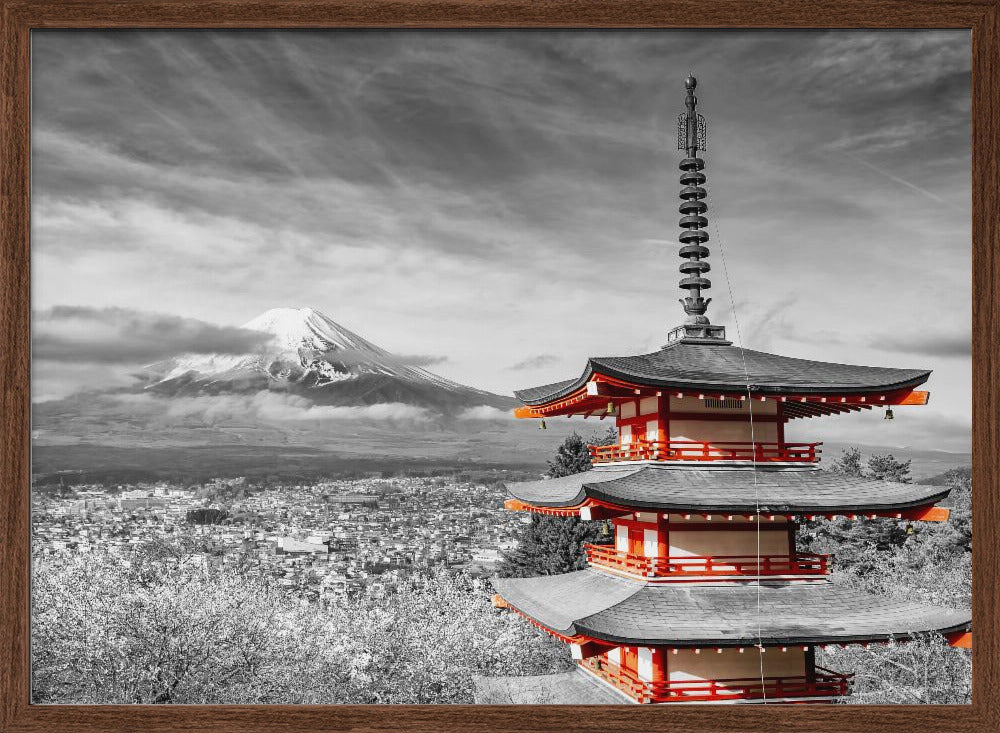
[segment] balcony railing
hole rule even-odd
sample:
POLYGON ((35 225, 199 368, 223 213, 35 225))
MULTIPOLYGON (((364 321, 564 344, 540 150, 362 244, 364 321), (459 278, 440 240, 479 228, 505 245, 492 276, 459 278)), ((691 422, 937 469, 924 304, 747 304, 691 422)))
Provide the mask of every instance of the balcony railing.
POLYGON ((708 442, 679 440, 665 441, 638 440, 631 443, 605 446, 588 446, 592 462, 596 464, 624 461, 654 460, 665 461, 744 461, 767 462, 805 462, 814 463, 818 461, 822 443, 776 443, 712 441, 708 442))
POLYGON ((840 674, 818 667, 814 677, 797 676, 668 681, 643 681, 634 672, 594 656, 580 661, 581 666, 620 689, 639 703, 702 702, 731 701, 737 699, 776 699, 845 696, 848 692, 851 675, 840 674))
POLYGON ((644 577, 662 578, 692 576, 726 577, 755 576, 823 576, 827 574, 829 555, 814 554, 727 556, 699 556, 649 557, 619 551, 612 545, 585 544, 584 548, 590 564, 644 577))

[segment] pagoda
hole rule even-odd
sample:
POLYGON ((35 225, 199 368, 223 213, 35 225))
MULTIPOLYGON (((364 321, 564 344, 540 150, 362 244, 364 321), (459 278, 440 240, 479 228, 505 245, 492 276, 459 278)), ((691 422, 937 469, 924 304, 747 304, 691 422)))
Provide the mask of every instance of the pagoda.
POLYGON ((590 358, 580 377, 516 392, 519 418, 549 419, 558 416, 614 418, 618 439, 615 445, 590 447, 593 469, 573 476, 510 484, 506 509, 610 522, 610 543, 586 545, 587 569, 554 576, 494 579, 496 605, 507 608, 568 645, 580 670, 622 703, 831 702, 849 692, 850 677, 816 666, 817 646, 905 641, 920 633, 939 632, 954 646, 971 646, 970 613, 908 601, 870 595, 829 582, 829 556, 797 552, 796 536, 802 520, 841 517, 860 522, 882 516, 903 521, 947 521, 948 509, 934 506, 949 494, 941 487, 887 482, 820 470, 820 443, 787 441, 786 427, 791 421, 880 408, 890 420, 894 407, 927 405, 929 393, 917 389, 929 379, 930 370, 870 367, 798 359, 744 349, 727 340, 724 327, 710 323, 705 292, 711 287, 707 224, 704 118, 696 112, 695 78, 686 78, 686 109, 678 121, 678 149, 686 153, 680 164, 680 285, 686 320, 670 332, 662 349, 643 355, 590 358))

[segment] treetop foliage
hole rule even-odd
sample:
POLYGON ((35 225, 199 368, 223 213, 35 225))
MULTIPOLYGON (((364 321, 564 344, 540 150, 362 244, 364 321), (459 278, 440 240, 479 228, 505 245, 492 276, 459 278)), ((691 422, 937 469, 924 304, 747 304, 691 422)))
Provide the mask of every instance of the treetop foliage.
MULTIPOLYGON (((930 554, 940 558, 949 557, 957 560, 971 549, 971 482, 967 473, 957 470, 951 476, 951 500, 954 504, 950 521, 943 523, 908 523, 889 518, 853 520, 842 518, 832 520, 820 519, 803 523, 799 535, 799 551, 834 554, 833 568, 861 573, 875 572, 876 552, 893 552, 905 547, 912 560, 930 554)), ((911 482, 910 461, 899 461, 890 454, 872 455, 866 463, 859 448, 851 448, 844 451, 830 469, 835 472, 851 476, 907 483, 911 482)))
MULTIPOLYGON (((576 517, 558 517, 532 514, 529 523, 523 525, 517 537, 518 545, 516 549, 503 555, 496 572, 502 577, 525 577, 566 573, 587 567, 583 544, 607 540, 607 525, 603 522, 585 522, 576 517)), ((576 474, 592 469, 588 446, 579 434, 574 432, 563 441, 549 465, 548 477, 555 478, 576 474)), ((592 440, 617 440, 612 429, 602 434, 596 434, 592 440)))
POLYGON ((186 521, 191 524, 202 525, 221 524, 229 517, 228 512, 224 509, 208 507, 201 507, 186 511, 186 521))
POLYGON ((553 460, 548 461, 549 469, 547 475, 554 478, 580 473, 591 469, 592 465, 587 445, 579 434, 574 432, 564 440, 557 450, 553 460))
POLYGON ((866 467, 863 463, 863 459, 860 449, 855 446, 842 451, 842 455, 831 466, 831 471, 851 476, 862 477, 901 483, 911 483, 911 460, 899 461, 891 454, 873 454, 868 460, 866 467))
MULTIPOLYGON (((961 468, 946 472, 933 481, 950 486, 951 517, 948 522, 905 522, 893 519, 821 520, 804 523, 799 534, 799 550, 833 554, 834 582, 846 584, 869 593, 964 609, 971 607, 971 557, 972 535, 971 500, 971 471, 961 468)), ((942 637, 931 634, 903 643, 830 649, 818 653, 818 664, 854 675, 849 703, 868 704, 968 704, 971 699, 971 653, 967 650, 950 648, 942 637)), ((900 462, 891 455, 872 455, 866 463, 858 447, 845 450, 831 469, 842 474, 905 483, 911 482, 910 461, 900 462)))
POLYGON ((301 604, 268 578, 246 566, 214 569, 197 563, 167 562, 144 550, 125 556, 104 552, 36 559, 33 584, 32 699, 34 703, 114 704, 317 704, 472 703, 474 675, 523 675, 562 671, 569 667, 563 646, 524 623, 517 616, 492 608, 484 583, 449 571, 413 577, 397 585, 375 582, 359 596, 330 607, 301 604))

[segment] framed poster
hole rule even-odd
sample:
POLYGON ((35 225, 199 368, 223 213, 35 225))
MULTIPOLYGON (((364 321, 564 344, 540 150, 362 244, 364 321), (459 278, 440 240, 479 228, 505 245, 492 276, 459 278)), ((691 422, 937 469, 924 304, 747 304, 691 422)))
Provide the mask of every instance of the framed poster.
POLYGON ((544 729, 753 728, 981 730, 996 718, 992 687, 995 378, 992 369, 996 176, 996 3, 823 6, 703 3, 247 4, 3 3, 3 492, 3 730, 213 727, 544 729))

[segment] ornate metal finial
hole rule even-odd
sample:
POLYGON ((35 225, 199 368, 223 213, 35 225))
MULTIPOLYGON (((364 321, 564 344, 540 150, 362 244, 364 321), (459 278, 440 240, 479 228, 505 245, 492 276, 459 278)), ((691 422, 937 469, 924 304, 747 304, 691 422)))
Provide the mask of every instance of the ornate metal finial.
POLYGON ((668 337, 668 344, 680 339, 721 341, 725 339, 724 327, 711 325, 705 314, 712 298, 702 298, 702 291, 711 287, 711 281, 703 275, 711 269, 706 259, 710 251, 705 245, 709 238, 707 228, 708 220, 704 215, 707 211, 704 167, 706 162, 696 154, 706 150, 706 127, 704 117, 696 112, 697 98, 694 93, 698 81, 692 74, 684 81, 687 92, 685 103, 686 111, 678 116, 677 137, 677 148, 686 152, 686 156, 680 163, 682 188, 679 195, 681 200, 679 211, 683 215, 679 222, 682 231, 679 237, 681 244, 679 254, 683 261, 679 269, 684 276, 678 285, 689 294, 680 300, 688 317, 684 325, 671 331, 668 337))

